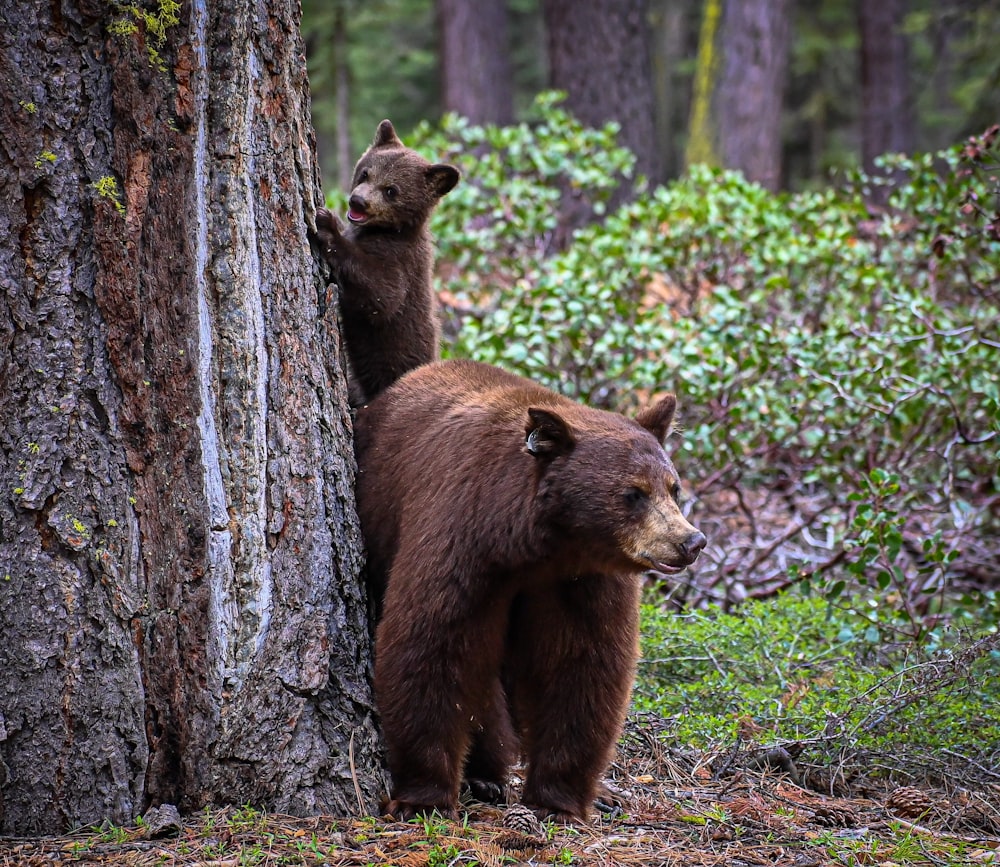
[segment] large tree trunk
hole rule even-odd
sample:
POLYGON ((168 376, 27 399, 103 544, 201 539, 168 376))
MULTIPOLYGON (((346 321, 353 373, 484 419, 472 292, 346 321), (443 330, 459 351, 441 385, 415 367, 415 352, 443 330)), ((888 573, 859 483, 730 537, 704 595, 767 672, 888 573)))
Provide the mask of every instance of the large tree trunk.
POLYGON ((613 119, 621 124, 620 141, 635 153, 637 170, 654 182, 660 181, 660 155, 654 128, 654 92, 651 80, 649 41, 650 31, 646 0, 589 0, 583 3, 572 0, 543 0, 543 10, 548 42, 550 85, 567 93, 567 108, 587 126, 599 126, 613 119))
POLYGON ((465 116, 474 123, 510 124, 513 120, 513 88, 506 0, 436 0, 443 109, 465 116))
POLYGON ((365 809, 372 809, 383 784, 369 683, 369 636, 359 570, 361 546, 353 500, 353 461, 336 322, 306 238, 306 225, 320 196, 295 0, 210 0, 183 5, 175 22, 163 2, 158 22, 98 0, 23 0, 4 6, 0 48, 0 121, 4 166, 0 179, 0 444, 0 833, 52 832, 68 825, 132 818, 150 803, 172 802, 189 811, 209 802, 248 802, 290 812, 358 810, 354 777, 365 809))
POLYGON ((862 161, 867 172, 873 170, 875 157, 888 152, 910 152, 914 144, 914 124, 909 75, 910 70, 906 35, 901 31, 907 6, 905 0, 859 0, 857 5, 860 40, 862 161))
POLYGON ((781 122, 789 49, 789 0, 705 0, 699 48, 687 152, 687 163, 704 162, 742 171, 749 179, 776 190, 781 183, 782 149, 781 122))

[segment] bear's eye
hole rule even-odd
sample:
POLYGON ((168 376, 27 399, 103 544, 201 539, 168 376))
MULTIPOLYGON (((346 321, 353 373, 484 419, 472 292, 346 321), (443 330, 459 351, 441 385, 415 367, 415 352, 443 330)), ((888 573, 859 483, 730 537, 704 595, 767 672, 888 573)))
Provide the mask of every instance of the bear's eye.
POLYGON ((631 508, 637 507, 643 505, 649 498, 649 493, 641 488, 635 487, 630 487, 625 491, 624 498, 627 506, 631 508))
POLYGON ((398 193, 398 188, 394 186, 390 185, 385 188, 384 192, 385 196, 389 199, 395 198, 398 193))
POLYGON ((358 183, 367 181, 369 176, 369 172, 367 169, 363 169, 360 173, 358 183))
POLYGON ((675 483, 672 487, 670 492, 673 499, 679 504, 681 497, 681 488, 679 483, 675 483))

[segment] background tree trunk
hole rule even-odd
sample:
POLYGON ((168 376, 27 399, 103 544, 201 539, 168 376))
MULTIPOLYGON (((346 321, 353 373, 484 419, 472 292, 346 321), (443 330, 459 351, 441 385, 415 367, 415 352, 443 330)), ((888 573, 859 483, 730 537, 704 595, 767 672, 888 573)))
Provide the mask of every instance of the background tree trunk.
POLYGON ((372 809, 383 784, 369 683, 370 652, 353 495, 353 459, 336 324, 306 239, 306 225, 320 196, 295 0, 211 0, 184 5, 176 22, 162 4, 159 20, 91 0, 23 0, 4 7, 0 41, 0 126, 4 156, 0 203, 0 444, 0 833, 32 834, 100 821, 130 819, 151 803, 171 802, 188 811, 209 802, 247 802, 294 813, 372 809))
POLYGON ((587 126, 600 126, 612 119, 621 124, 620 142, 635 153, 637 171, 655 183, 661 179, 659 152, 654 125, 655 101, 651 78, 649 45, 650 29, 647 12, 647 0, 589 0, 585 4, 568 0, 544 0, 543 8, 548 44, 550 86, 567 92, 567 108, 587 126))
POLYGON ((915 141, 911 93, 909 83, 909 64, 907 40, 902 28, 906 7, 906 0, 886 0, 876 3, 857 0, 860 43, 861 91, 861 145, 863 165, 866 171, 874 170, 874 158, 888 152, 911 152, 915 141))
POLYGON ((776 190, 781 183, 782 151, 781 121, 784 89, 786 84, 790 32, 789 21, 789 0, 705 0, 699 46, 687 157, 688 164, 704 162, 742 171, 749 179, 776 190))
POLYGON ((478 124, 509 124, 513 122, 513 85, 508 38, 508 17, 506 0, 436 0, 435 4, 439 39, 439 57, 441 76, 442 107, 444 111, 453 111, 478 124))
POLYGON ((690 111, 690 76, 681 72, 685 59, 691 55, 690 47, 692 27, 692 20, 697 21, 697 5, 690 0, 653 0, 650 4, 651 40, 650 46, 652 85, 655 102, 655 139, 658 149, 661 180, 677 177, 683 171, 684 143, 690 111))
POLYGON ((351 105, 350 78, 350 67, 348 61, 348 43, 346 19, 349 10, 345 2, 336 2, 333 6, 333 75, 336 109, 336 142, 337 190, 344 194, 350 190, 355 159, 352 151, 350 135, 350 109, 351 105))

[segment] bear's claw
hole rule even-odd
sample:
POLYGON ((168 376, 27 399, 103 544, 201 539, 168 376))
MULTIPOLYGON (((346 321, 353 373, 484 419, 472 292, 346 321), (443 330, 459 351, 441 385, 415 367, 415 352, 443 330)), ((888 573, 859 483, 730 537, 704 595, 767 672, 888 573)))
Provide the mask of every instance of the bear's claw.
POLYGON ((455 808, 430 805, 418 805, 396 799, 393 799, 386 804, 383 813, 388 817, 400 822, 407 822, 420 815, 429 815, 436 813, 447 820, 458 821, 458 814, 455 808))

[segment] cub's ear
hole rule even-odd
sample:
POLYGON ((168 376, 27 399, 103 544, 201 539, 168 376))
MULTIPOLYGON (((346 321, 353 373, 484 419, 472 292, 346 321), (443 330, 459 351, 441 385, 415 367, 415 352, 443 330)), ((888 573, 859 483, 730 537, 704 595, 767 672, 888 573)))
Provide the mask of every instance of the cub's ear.
POLYGON ((645 409, 636 417, 636 421, 644 428, 654 435, 663 446, 671 431, 677 403, 675 395, 667 394, 654 405, 645 409))
POLYGON ((452 190, 459 181, 460 173, 456 167, 446 164, 433 164, 426 169, 425 175, 429 184, 438 198, 442 197, 452 190))
POLYGON ((539 459, 549 459, 568 454, 573 450, 576 440, 566 422, 555 412, 538 408, 528 408, 529 419, 525 427, 526 437, 525 448, 528 453, 539 459))
POLYGON ((391 121, 384 119, 378 126, 372 147, 402 147, 402 142, 397 136, 391 121))

